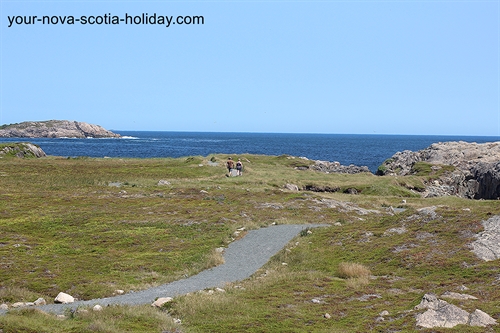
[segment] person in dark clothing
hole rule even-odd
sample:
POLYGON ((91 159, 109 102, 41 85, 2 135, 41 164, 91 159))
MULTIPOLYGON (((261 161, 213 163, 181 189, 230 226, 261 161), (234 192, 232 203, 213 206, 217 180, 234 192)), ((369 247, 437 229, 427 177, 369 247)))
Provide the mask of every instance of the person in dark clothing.
POLYGON ((234 169, 234 162, 231 157, 228 157, 228 159, 226 163, 227 168, 229 173, 229 177, 231 174, 232 169, 234 169))

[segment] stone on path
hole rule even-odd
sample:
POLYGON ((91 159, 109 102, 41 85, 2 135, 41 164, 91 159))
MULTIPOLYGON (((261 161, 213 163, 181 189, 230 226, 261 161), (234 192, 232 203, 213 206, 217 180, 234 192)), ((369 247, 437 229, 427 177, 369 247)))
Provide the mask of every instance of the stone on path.
POLYGON ((72 303, 76 300, 71 295, 61 292, 56 296, 56 297, 54 301, 55 303, 59 303, 64 304, 72 303))

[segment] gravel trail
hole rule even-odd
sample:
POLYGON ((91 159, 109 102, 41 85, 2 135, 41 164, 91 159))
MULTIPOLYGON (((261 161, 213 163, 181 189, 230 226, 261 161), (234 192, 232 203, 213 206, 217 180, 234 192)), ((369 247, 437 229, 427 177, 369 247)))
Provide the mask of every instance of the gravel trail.
MULTIPOLYGON (((58 314, 64 313, 66 309, 75 309, 81 306, 93 306, 98 304, 102 306, 113 305, 133 305, 152 304, 157 297, 172 297, 209 288, 222 287, 227 283, 244 280, 249 277, 265 264, 289 242, 304 229, 326 226, 318 224, 306 224, 302 225, 277 225, 250 231, 241 239, 230 244, 223 254, 225 264, 203 271, 196 275, 167 284, 140 291, 112 297, 75 302, 70 304, 51 304, 35 307, 41 310, 58 314)), ((0 314, 5 314, 5 310, 0 310, 0 314)))

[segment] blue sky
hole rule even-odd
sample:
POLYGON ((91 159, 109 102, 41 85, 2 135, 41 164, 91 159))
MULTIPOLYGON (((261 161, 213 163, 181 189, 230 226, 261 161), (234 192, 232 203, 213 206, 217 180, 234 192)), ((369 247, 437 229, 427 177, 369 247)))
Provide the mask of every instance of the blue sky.
POLYGON ((31 120, 68 119, 98 124, 108 129, 121 130, 380 134, 469 135, 500 136, 500 27, 499 1, 158 1, 153 2, 123 1, 3 1, 1 5, 1 66, 0 125, 31 120), (144 14, 161 16, 203 16, 204 24, 179 25, 151 24, 42 24, 9 24, 9 17, 22 16, 74 16, 140 16, 144 14))

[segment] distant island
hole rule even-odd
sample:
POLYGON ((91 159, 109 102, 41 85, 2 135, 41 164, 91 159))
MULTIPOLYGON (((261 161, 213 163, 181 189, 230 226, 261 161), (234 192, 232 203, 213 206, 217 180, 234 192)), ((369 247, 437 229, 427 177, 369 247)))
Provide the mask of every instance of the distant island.
POLYGON ((0 137, 15 138, 59 138, 63 137, 72 138, 118 138, 122 136, 105 129, 99 125, 95 125, 82 122, 63 120, 50 120, 48 121, 30 121, 19 123, 0 126, 0 137))

